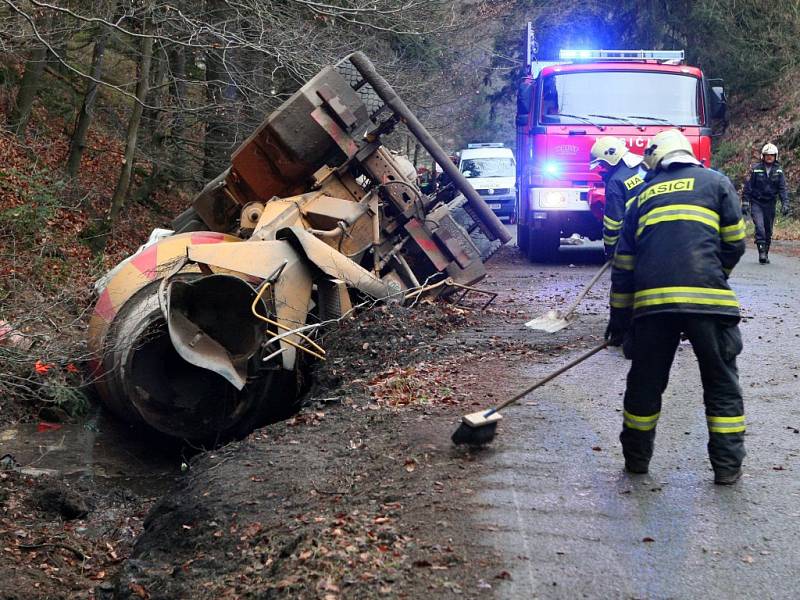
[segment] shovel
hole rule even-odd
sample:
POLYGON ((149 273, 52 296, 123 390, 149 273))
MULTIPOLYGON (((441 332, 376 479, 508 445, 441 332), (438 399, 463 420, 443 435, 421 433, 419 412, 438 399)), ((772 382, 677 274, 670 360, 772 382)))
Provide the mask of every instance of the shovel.
POLYGON ((551 333, 557 332, 567 327, 574 319, 574 311, 593 286, 608 269, 611 265, 611 261, 607 261, 600 269, 589 282, 573 302, 563 311, 554 309, 549 311, 544 315, 533 319, 524 324, 526 327, 551 333))

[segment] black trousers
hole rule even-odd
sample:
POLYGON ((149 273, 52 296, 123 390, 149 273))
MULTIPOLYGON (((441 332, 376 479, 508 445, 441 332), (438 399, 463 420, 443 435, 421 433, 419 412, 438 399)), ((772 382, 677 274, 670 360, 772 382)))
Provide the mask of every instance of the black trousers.
POLYGON ((751 201, 751 213, 753 222, 755 226, 755 240, 756 244, 765 243, 768 247, 771 242, 773 229, 776 213, 776 201, 769 202, 751 201))
POLYGON ((708 454, 715 472, 726 474, 738 470, 745 456, 743 399, 738 380, 736 357, 742 350, 742 342, 736 319, 712 315, 673 313, 663 313, 636 318, 633 323, 631 352, 632 363, 627 379, 627 387, 624 399, 624 423, 620 437, 626 461, 633 466, 646 467, 652 455, 658 418, 661 410, 662 395, 667 386, 671 367, 682 333, 690 340, 700 368, 706 416, 709 430, 708 454))

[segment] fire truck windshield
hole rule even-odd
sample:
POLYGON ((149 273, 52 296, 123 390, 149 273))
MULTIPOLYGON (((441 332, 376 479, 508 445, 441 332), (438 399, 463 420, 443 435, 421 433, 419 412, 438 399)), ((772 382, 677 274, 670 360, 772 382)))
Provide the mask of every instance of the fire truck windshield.
POLYGON ((702 97, 699 78, 675 73, 639 71, 599 71, 595 72, 573 72, 550 75, 545 78, 541 87, 541 99, 540 124, 574 124, 586 121, 586 117, 608 124, 615 121, 630 124, 652 125, 655 120, 677 126, 694 126, 703 125, 702 97))
POLYGON ((491 157, 485 158, 477 158, 464 160, 461 166, 461 171, 469 178, 494 177, 515 177, 515 164, 513 158, 491 157))

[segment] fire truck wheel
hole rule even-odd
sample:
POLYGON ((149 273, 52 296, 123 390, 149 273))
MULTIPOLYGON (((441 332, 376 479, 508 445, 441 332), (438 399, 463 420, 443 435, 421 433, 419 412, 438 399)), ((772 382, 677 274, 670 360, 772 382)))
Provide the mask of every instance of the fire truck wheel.
POLYGON ((538 230, 530 230, 529 235, 527 252, 527 256, 530 261, 536 263, 548 263, 556 261, 560 244, 560 232, 554 228, 547 228, 538 230))

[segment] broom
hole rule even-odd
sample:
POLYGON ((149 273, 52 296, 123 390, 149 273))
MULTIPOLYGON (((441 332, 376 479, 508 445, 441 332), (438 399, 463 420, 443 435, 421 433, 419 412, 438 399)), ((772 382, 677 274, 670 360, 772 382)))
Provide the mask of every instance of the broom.
POLYGON ((609 345, 607 340, 558 369, 498 406, 466 415, 462 417, 462 421, 458 429, 452 434, 451 438, 454 444, 478 446, 490 443, 495 437, 498 422, 502 419, 499 411, 513 404, 534 390, 542 386, 561 374, 584 361, 609 345))

